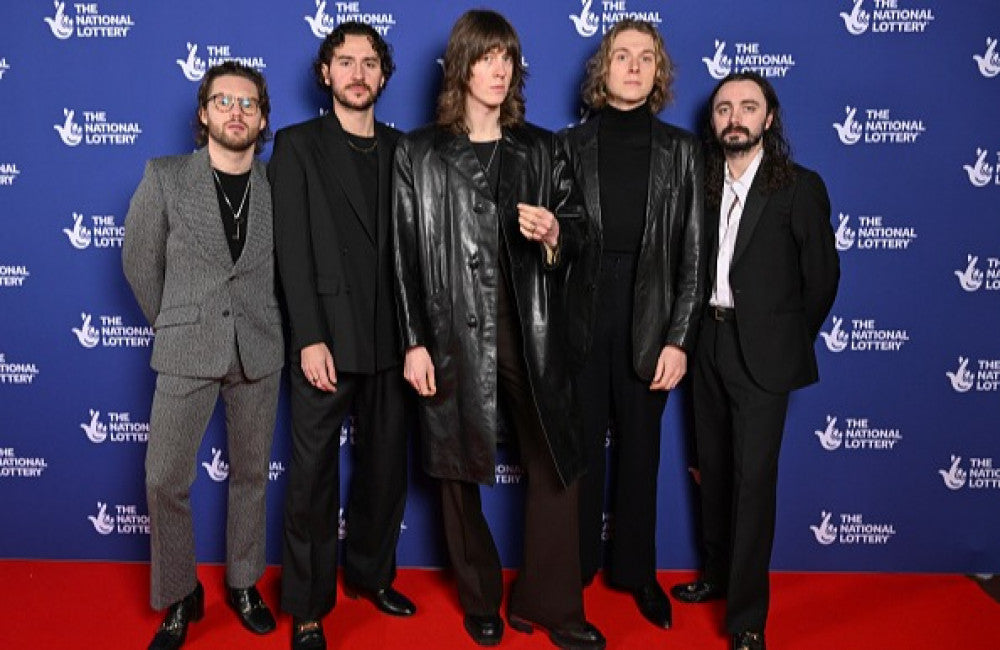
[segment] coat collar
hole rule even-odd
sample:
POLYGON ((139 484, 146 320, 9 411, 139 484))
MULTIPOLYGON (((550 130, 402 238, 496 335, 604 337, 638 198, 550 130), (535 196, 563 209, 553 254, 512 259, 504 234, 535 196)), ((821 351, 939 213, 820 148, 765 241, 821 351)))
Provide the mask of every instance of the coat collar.
POLYGON ((746 203, 741 216, 733 253, 732 263, 735 264, 746 249, 752 236, 753 232, 760 220, 764 209, 768 201, 769 195, 763 191, 763 184, 762 175, 758 169, 747 195, 746 203))
MULTIPOLYGON (((434 146, 441 158, 468 180, 475 190, 489 200, 493 200, 493 195, 486 176, 472 146, 471 142, 466 134, 456 134, 444 129, 438 129, 434 146)), ((512 205, 503 207, 513 207, 513 202, 518 194, 516 188, 520 173, 525 167, 529 146, 522 129, 503 127, 500 144, 500 155, 501 163, 499 185, 499 196, 501 201, 510 201, 512 205)))
MULTIPOLYGON (((321 157, 328 163, 322 166, 323 174, 332 184, 326 185, 331 191, 334 186, 340 186, 364 230, 371 241, 375 242, 375 234, 372 229, 372 224, 368 218, 369 212, 356 166, 349 151, 345 132, 332 109, 320 122, 320 138, 316 145, 321 157)), ((384 147, 378 139, 379 147, 380 173, 384 147)))

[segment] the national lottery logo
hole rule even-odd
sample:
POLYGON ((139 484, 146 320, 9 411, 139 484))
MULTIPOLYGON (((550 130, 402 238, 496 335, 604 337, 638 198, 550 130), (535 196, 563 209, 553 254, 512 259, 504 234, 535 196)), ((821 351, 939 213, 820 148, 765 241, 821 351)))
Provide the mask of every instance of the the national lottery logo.
POLYGON ((605 33, 615 24, 624 19, 634 19, 648 22, 657 25, 662 23, 659 10, 629 8, 627 0, 579 0, 579 13, 569 13, 568 18, 572 23, 578 35, 585 38, 591 37, 598 33, 605 33))
POLYGON ((55 0, 53 4, 55 15, 43 17, 53 35, 62 41, 73 37, 82 38, 125 38, 136 24, 131 15, 106 13, 101 11, 98 3, 86 2, 70 4, 76 15, 68 14, 66 1, 55 0))
POLYGON ((39 374, 38 366, 34 362, 14 361, 8 361, 5 353, 0 351, 0 386, 5 385, 30 385, 39 374))
POLYGON ((120 443, 148 443, 149 423, 145 421, 135 421, 129 412, 108 411, 103 418, 100 410, 90 409, 87 421, 79 423, 79 427, 91 443, 98 444, 108 441, 120 443))
POLYGON ((839 213, 837 228, 835 234, 836 247, 838 251, 847 251, 852 249, 863 250, 906 250, 917 238, 917 233, 914 226, 894 225, 887 223, 882 215, 858 215, 856 224, 852 225, 850 214, 839 213))
POLYGON ((949 466, 937 470, 944 484, 949 490, 956 491, 964 489, 1000 489, 1000 467, 994 467, 993 458, 989 457, 970 457, 963 467, 962 456, 951 453, 949 466))
POLYGON ((135 145, 137 138, 143 133, 139 122, 115 121, 109 120, 107 112, 102 110, 82 110, 83 125, 77 122, 77 115, 75 109, 63 108, 63 121, 52 126, 66 146, 75 147, 81 144, 92 146, 126 146, 135 145))
POLYGON ((275 461, 271 460, 269 464, 268 469, 268 481, 276 481, 286 472, 286 467, 282 461, 275 461))
POLYGON ((991 164, 986 160, 990 152, 984 148, 976 148, 976 160, 971 164, 965 164, 962 168, 966 171, 970 183, 976 187, 985 187, 991 184, 1000 185, 1000 150, 996 155, 997 160, 995 164, 991 164))
POLYGON ((601 537, 602 542, 606 542, 612 539, 614 535, 614 514, 605 510, 602 514, 601 537))
POLYGON ((91 247, 105 249, 122 247, 125 230, 124 225, 119 225, 114 215, 93 214, 86 218, 83 213, 73 212, 70 218, 72 223, 71 227, 65 227, 61 229, 70 244, 77 250, 83 250, 91 247))
POLYGON ((207 55, 207 62, 199 56, 197 43, 186 42, 187 53, 185 58, 175 60, 187 80, 194 82, 200 81, 208 68, 230 61, 235 61, 263 73, 267 66, 262 56, 256 56, 236 55, 232 53, 232 47, 227 44, 217 44, 207 45, 204 50, 207 55))
POLYGON ((859 143, 872 144, 913 144, 927 129, 922 119, 900 119, 894 116, 888 108, 867 108, 859 114, 859 108, 847 104, 844 109, 844 117, 842 122, 834 122, 832 126, 843 145, 854 145, 859 143))
POLYGON ((888 522, 881 522, 873 523, 866 521, 862 513, 841 513, 837 515, 830 511, 821 510, 819 523, 808 525, 818 543, 827 547, 834 544, 847 545, 887 545, 896 534, 895 524, 888 522))
POLYGON ((134 504, 117 504, 112 507, 106 502, 98 500, 96 512, 87 516, 95 531, 102 536, 108 536, 112 534, 125 535, 150 535, 150 522, 148 514, 139 512, 138 507, 134 504))
POLYGON ((100 315, 95 319, 91 313, 81 312, 80 316, 81 320, 79 327, 72 327, 71 330, 82 347, 92 349, 99 346, 113 348, 143 348, 151 346, 154 335, 153 327, 126 324, 120 315, 100 315))
POLYGON ((930 7, 918 7, 900 6, 899 0, 871 0, 870 10, 866 9, 865 0, 851 0, 853 4, 852 10, 838 12, 846 29, 852 36, 859 36, 868 33, 923 33, 935 18, 930 7))
POLYGON ((210 479, 216 482, 223 482, 228 478, 229 472, 229 463, 224 460, 222 456, 222 450, 214 447, 210 450, 212 455, 211 460, 202 462, 201 465, 205 470, 210 479))
POLYGON ((958 356, 956 368, 945 372, 953 390, 958 393, 981 392, 997 392, 1000 388, 1000 359, 979 359, 973 360, 965 356, 958 356))
POLYGON ((19 456, 12 447, 0 447, 0 478, 39 478, 48 466, 47 461, 44 457, 19 456))
POLYGON ((12 186, 21 173, 16 163, 12 162, 0 162, 0 187, 12 186))
POLYGON ((340 507, 338 511, 338 539, 342 540, 346 539, 348 531, 348 523, 345 517, 344 512, 344 508, 340 507))
POLYGON ((998 39, 994 37, 986 37, 986 50, 984 54, 974 54, 973 58, 977 65, 980 73, 984 78, 992 78, 1000 74, 1000 53, 997 52, 997 47, 998 39))
POLYGON ((31 274, 26 265, 18 265, 4 264, 0 263, 0 290, 7 288, 18 288, 22 287, 25 281, 31 274))
POLYGON ((838 416, 827 414, 825 428, 813 430, 823 449, 831 452, 839 449, 850 450, 892 450, 902 439, 900 428, 877 426, 872 424, 867 417, 843 417, 843 430, 838 425, 838 416))
POLYGON ((521 466, 517 464, 510 464, 498 463, 495 467, 495 480, 497 484, 519 484, 523 476, 523 470, 521 466))
POLYGON ((0 80, 4 79, 5 73, 11 68, 7 61, 6 57, 0 57, 0 80))
POLYGON ((755 72, 765 77, 785 77, 795 64, 794 57, 788 53, 778 53, 765 51, 758 42, 734 42, 732 57, 726 54, 727 42, 716 39, 714 43, 715 50, 712 57, 702 57, 702 61, 713 78, 721 80, 732 72, 755 72))
POLYGON ((355 443, 355 415, 349 415, 342 420, 340 431, 340 446, 342 447, 349 442, 353 446, 355 443))
POLYGON ((385 36, 396 23, 394 16, 391 12, 366 11, 360 1, 340 2, 333 2, 329 3, 325 0, 314 0, 315 12, 311 15, 303 16, 314 36, 321 39, 326 37, 330 33, 341 23, 350 21, 359 22, 368 25, 377 31, 380 35, 385 36), (332 14, 327 12, 328 5, 336 12, 332 14))
POLYGON ((1000 291, 1000 257, 985 257, 985 270, 979 267, 981 257, 971 254, 967 254, 964 268, 955 269, 954 273, 962 290, 972 293, 982 289, 986 291, 1000 291))
POLYGON ((908 330, 903 329, 889 329, 878 327, 874 319, 851 319, 845 329, 844 318, 833 315, 831 319, 832 325, 829 330, 819 332, 829 352, 839 353, 844 351, 871 352, 898 352, 909 340, 908 330))

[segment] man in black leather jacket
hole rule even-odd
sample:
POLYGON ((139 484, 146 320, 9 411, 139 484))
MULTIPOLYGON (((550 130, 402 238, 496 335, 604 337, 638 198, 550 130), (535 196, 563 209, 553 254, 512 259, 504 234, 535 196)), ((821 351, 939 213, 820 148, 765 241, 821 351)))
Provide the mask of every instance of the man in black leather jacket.
POLYGON ((580 432, 569 373, 567 329, 585 322, 565 312, 564 289, 571 263, 588 241, 587 228, 564 157, 557 151, 553 135, 523 122, 523 73, 518 37, 506 19, 493 11, 469 11, 454 25, 444 58, 445 80, 438 102, 438 122, 402 137, 395 156, 393 215, 401 327, 406 351, 403 374, 420 395, 425 470, 441 480, 446 538, 468 633, 479 645, 499 644, 504 626, 498 614, 502 599, 501 561, 481 508, 479 485, 494 483, 498 397, 509 410, 526 478, 524 565, 512 589, 507 620, 517 630, 529 632, 535 623, 546 629, 555 645, 566 648, 604 648, 604 638, 584 617, 577 537, 578 478, 584 468, 580 432))

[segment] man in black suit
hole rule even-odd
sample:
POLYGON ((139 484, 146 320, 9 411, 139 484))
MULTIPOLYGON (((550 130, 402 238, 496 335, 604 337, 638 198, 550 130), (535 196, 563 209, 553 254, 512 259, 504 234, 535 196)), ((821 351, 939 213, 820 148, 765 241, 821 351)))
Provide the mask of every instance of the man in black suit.
POLYGON ((353 407, 356 415, 353 476, 346 514, 349 529, 345 545, 345 593, 364 595, 385 613, 407 617, 416 611, 412 602, 391 587, 395 576, 395 553, 404 509, 406 484, 405 387, 395 305, 390 223, 392 157, 399 132, 374 120, 374 104, 394 69, 389 47, 371 26, 350 22, 339 25, 321 44, 314 68, 319 84, 332 93, 333 110, 327 115, 278 131, 269 170, 273 193, 277 260, 290 323, 292 450, 284 524, 284 548, 281 607, 293 616, 292 648, 326 648, 321 620, 335 605, 339 519, 339 445, 341 424, 353 407))
POLYGON ((702 602, 719 598, 727 598, 726 624, 734 650, 762 650, 769 597, 768 573, 775 523, 777 464, 790 391, 818 380, 813 344, 835 298, 839 277, 839 264, 830 220, 830 203, 824 183, 816 173, 793 163, 783 134, 779 102, 772 86, 760 75, 745 72, 732 74, 720 81, 711 96, 708 144, 706 148, 706 183, 708 227, 713 255, 709 267, 708 308, 702 324, 693 366, 694 415, 701 484, 704 555, 704 574, 698 581, 673 587, 672 594, 682 602, 702 602))

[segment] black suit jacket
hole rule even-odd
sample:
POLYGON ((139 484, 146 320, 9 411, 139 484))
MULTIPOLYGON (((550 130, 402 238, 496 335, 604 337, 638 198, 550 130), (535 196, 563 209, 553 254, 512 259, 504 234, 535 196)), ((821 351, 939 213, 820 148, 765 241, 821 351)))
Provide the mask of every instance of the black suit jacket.
MULTIPOLYGON (((750 188, 740 222, 729 277, 734 299, 739 339, 745 363, 753 379, 762 387, 772 392, 787 392, 819 380, 813 343, 834 301, 839 280, 839 261, 830 220, 830 201, 823 181, 815 172, 796 165, 793 182, 772 193, 765 192, 759 172, 750 188)), ((718 252, 719 208, 708 209, 708 221, 713 253, 707 288, 709 296, 714 285, 718 252)))
POLYGON ((325 342, 330 348, 338 371, 370 373, 402 363, 394 296, 391 221, 391 186, 393 154, 400 132, 379 122, 375 126, 378 155, 378 206, 371 213, 343 130, 333 111, 327 115, 277 131, 268 170, 273 196, 277 265, 288 312, 292 355, 311 343, 325 342))

